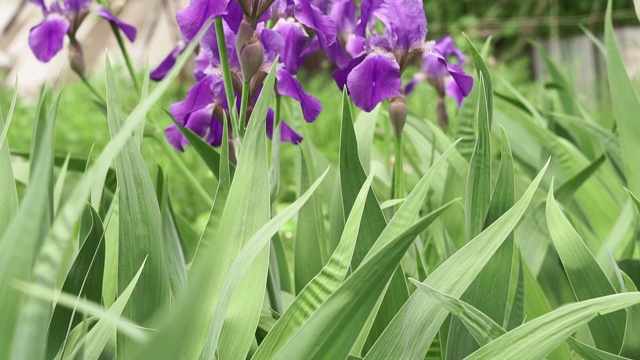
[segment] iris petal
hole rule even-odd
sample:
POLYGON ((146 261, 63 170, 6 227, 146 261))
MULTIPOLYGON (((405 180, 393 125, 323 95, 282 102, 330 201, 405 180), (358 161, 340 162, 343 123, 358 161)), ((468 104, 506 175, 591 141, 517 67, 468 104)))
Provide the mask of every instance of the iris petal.
POLYGON ((302 110, 304 119, 308 122, 314 122, 322 110, 322 106, 318 99, 305 92, 299 82, 289 73, 283 69, 277 69, 276 76, 278 80, 277 86, 277 90, 279 94, 295 99, 300 103, 302 110))
POLYGON ((37 59, 42 62, 48 62, 62 49, 65 37, 69 29, 70 24, 65 18, 59 17, 55 17, 46 20, 40 24, 32 28, 29 35, 29 45, 37 59))
POLYGON ((137 34, 136 28, 131 25, 124 22, 119 19, 109 11, 102 7, 98 7, 95 11, 96 14, 115 24, 125 35, 129 40, 129 41, 134 42, 137 34))
POLYGON ((170 111, 173 116, 180 124, 184 125, 189 115, 193 112, 201 109, 214 102, 213 91, 212 93, 213 76, 207 76, 190 88, 185 99, 177 103, 172 104, 170 107, 170 111))
POLYGON ((348 74, 347 85, 351 96, 356 106, 368 112, 374 109, 376 105, 385 100, 399 94, 402 83, 399 66, 395 60, 388 56, 383 54, 370 54, 348 74))
MULTIPOLYGON (((298 134, 291 128, 282 120, 280 127, 281 131, 280 140, 282 142, 286 142, 291 143, 295 145, 299 144, 304 138, 298 134)), ((269 139, 273 138, 274 112, 272 109, 269 109, 267 114, 266 123, 266 132, 269 139)))
POLYGON ((213 1, 209 0, 191 0, 189 6, 181 10, 176 13, 176 19, 183 35, 188 41, 191 41, 210 18, 218 17, 227 13, 227 6, 230 0, 217 0, 213 1))

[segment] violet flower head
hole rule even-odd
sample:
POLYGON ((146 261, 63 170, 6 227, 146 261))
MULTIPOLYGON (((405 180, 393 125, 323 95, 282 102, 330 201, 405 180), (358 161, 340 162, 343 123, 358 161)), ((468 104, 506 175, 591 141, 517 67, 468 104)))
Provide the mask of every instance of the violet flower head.
POLYGON ((75 37, 77 30, 88 13, 91 12, 115 24, 125 35, 132 43, 136 37, 136 29, 132 26, 123 22, 105 8, 98 6, 92 6, 92 0, 57 0, 47 6, 44 0, 29 0, 34 4, 40 7, 45 18, 44 21, 32 28, 29 35, 29 45, 37 59, 43 62, 48 62, 62 49, 64 42, 64 38, 68 35, 70 39, 70 52, 80 57, 79 59, 72 59, 72 67, 74 60, 81 61, 82 51, 75 37))
POLYGON ((363 49, 362 53, 350 61, 347 66, 334 73, 334 79, 341 88, 346 85, 356 106, 368 112, 372 110, 376 105, 385 100, 400 95, 402 83, 401 74, 412 57, 422 52, 425 42, 427 21, 422 6, 422 0, 363 0, 360 19, 355 28, 355 35, 362 41, 363 49), (377 22, 384 24, 384 31, 379 33, 376 26, 377 22))
POLYGON ((473 77, 467 75, 461 67, 465 61, 465 57, 461 50, 456 47, 451 36, 445 36, 437 41, 431 50, 423 53, 421 73, 417 73, 405 89, 406 94, 412 93, 414 86, 423 81, 427 81, 434 87, 441 98, 446 95, 454 99, 460 106, 472 89, 473 85, 473 77))

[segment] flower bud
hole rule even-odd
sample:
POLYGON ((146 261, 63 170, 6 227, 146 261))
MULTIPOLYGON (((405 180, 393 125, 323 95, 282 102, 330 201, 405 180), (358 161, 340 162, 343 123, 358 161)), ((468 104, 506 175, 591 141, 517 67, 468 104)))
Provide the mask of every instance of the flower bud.
POLYGON ((85 76, 85 65, 82 48, 80 44, 74 39, 69 43, 68 49, 69 51, 70 66, 72 70, 82 78, 86 77, 85 76))
POLYGON ((264 57, 264 49, 253 28, 246 20, 243 20, 240 26, 236 40, 236 46, 238 57, 241 67, 243 77, 243 81, 248 82, 261 67, 264 57))
POLYGON ((406 99, 405 95, 400 95, 391 99, 389 107, 389 117, 394 130, 395 136, 400 136, 406 122, 408 110, 407 111, 406 99))

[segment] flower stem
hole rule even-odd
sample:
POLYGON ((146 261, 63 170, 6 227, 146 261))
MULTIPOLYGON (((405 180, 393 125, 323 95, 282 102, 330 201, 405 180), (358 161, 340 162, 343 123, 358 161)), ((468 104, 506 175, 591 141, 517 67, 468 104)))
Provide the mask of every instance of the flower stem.
MULTIPOLYGON (((229 64, 226 44, 224 34, 224 30, 222 20, 219 16, 214 20, 215 26, 216 36, 222 71, 225 93, 232 125, 237 125, 237 120, 236 116, 233 86, 229 64)), ((235 136, 238 137, 238 130, 236 126, 232 130, 235 136)))
POLYGON ((167 155, 172 163, 177 166, 182 174, 195 190, 201 198, 205 200, 209 204, 213 203, 213 200, 200 183, 188 168, 184 162, 182 158, 176 155, 176 151, 162 138, 158 138, 157 136, 153 136, 153 139, 155 139, 161 148, 167 155))
POLYGON ((86 77, 82 76, 80 77, 83 83, 94 96, 98 99, 100 103, 106 106, 106 101, 104 97, 92 86, 86 77))
MULTIPOLYGON (((403 162, 402 139, 402 134, 394 136, 394 165, 393 188, 393 199, 400 199, 404 197, 404 175, 403 162)), ((400 205, 396 205, 396 210, 398 209, 400 205)))
POLYGON ((249 98, 249 94, 250 82, 248 81, 243 82, 241 100, 241 104, 239 118, 240 116, 239 127, 239 131, 240 137, 243 137, 246 125, 247 117, 247 111, 249 98))
POLYGON ((110 22, 109 23, 116 38, 120 49, 124 59, 129 73, 137 92, 141 91, 140 90, 140 86, 139 81, 136 75, 131 59, 127 50, 122 36, 117 26, 114 23, 110 22))

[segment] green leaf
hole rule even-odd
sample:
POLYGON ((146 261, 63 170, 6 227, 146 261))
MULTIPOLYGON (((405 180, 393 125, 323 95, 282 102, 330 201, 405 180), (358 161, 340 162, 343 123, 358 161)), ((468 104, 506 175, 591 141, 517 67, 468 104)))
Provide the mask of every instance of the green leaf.
MULTIPOLYGON (((36 153, 32 162, 33 171, 30 176, 30 184, 20 207, 0 240, 0 288, 4 289, 0 298, 0 323, 3 329, 0 333, 0 358, 21 358, 38 359, 44 356, 46 323, 23 322, 21 311, 24 307, 24 295, 13 290, 11 285, 13 281, 28 281, 32 275, 32 265, 49 227, 53 200, 52 196, 53 168, 54 126, 59 96, 56 96, 48 118, 41 119, 41 132, 37 138, 41 151, 36 153), (12 339, 14 348, 12 351, 12 339)), ((52 278, 55 279, 55 274, 51 274, 52 278)))
MULTIPOLYGON (((514 236, 512 232, 471 284, 462 297, 463 300, 485 314, 496 323, 504 323, 508 305, 509 291, 514 255, 514 236)), ((507 134, 501 126, 502 142, 500 168, 492 195, 488 213, 484 221, 485 228, 495 221, 513 206, 515 199, 515 179, 513 159, 507 134)), ((448 358, 463 358, 479 348, 470 333, 463 328, 463 322, 453 319, 450 326, 446 353, 448 358)), ((490 153, 487 161, 490 165, 490 153)), ((467 191, 475 191, 472 187, 467 191)))
POLYGON ((640 124, 637 120, 637 116, 640 112, 640 100, 632 83, 627 74, 625 65, 623 61, 615 35, 612 23, 612 1, 609 0, 605 17, 605 43, 607 54, 607 67, 614 118, 616 123, 624 158, 624 167, 628 188, 635 193, 640 193, 640 169, 636 164, 637 157, 640 152, 640 124))
POLYGON ((421 219, 366 260, 360 266, 309 318, 282 349, 275 355, 274 359, 338 359, 347 357, 362 328, 393 275, 395 270, 407 249, 413 242, 416 236, 440 216, 451 204, 451 202, 421 219))
MULTIPOLYGON (((467 36, 467 35, 463 33, 473 60, 480 83, 484 85, 484 93, 486 97, 486 108, 488 123, 488 127, 491 129, 493 117, 493 87, 490 72, 480 53, 475 46, 467 36)), ((483 91, 479 91, 480 97, 482 97, 483 91)), ((485 116, 483 113, 481 116, 485 116)))
MULTIPOLYGON (((553 195, 553 184, 549 190, 546 207, 547 223, 551 237, 567 274, 570 283, 577 300, 581 301, 611 294, 615 294, 615 290, 589 250, 579 235, 573 228, 558 206, 553 195)), ((622 344, 624 334, 625 312, 619 311, 593 320, 589 325, 594 342, 599 349, 614 353, 618 353, 622 344)))
MULTIPOLYGON (((511 233, 525 212, 547 168, 548 162, 543 169, 533 181, 522 197, 512 208, 465 246, 449 258, 441 265, 423 282, 440 291, 455 297, 461 296, 477 275, 511 233)), ((423 358, 447 316, 447 312, 421 294, 414 293, 396 316, 365 358, 370 359, 411 358, 423 358)))
POLYGON ((465 360, 490 359, 510 359, 515 358, 525 360, 543 358, 563 342, 574 332, 597 316, 613 312, 640 303, 640 293, 635 292, 611 295, 592 299, 564 306, 547 314, 532 320, 509 332, 490 343, 469 356, 465 360))
MULTIPOLYGON (((2 200, 0 203, 0 239, 8 228, 11 221, 18 209, 18 199, 15 181, 12 168, 8 142, 4 142, 4 136, 0 137, 0 165, 0 194, 2 194, 2 200)), ((2 128, 3 134, 5 134, 9 127, 9 123, 4 124, 1 112, 0 110, 0 128, 2 128)))
MULTIPOLYGON (((87 229, 81 229, 81 233, 87 234, 82 239, 81 248, 66 278, 61 291, 68 294, 77 294, 78 298, 86 299, 95 303, 101 303, 105 250, 103 238, 104 234, 101 219, 94 209, 88 205, 84 215, 89 221, 83 222, 82 227, 87 229)), ((48 328, 47 353, 47 358, 53 358, 65 341, 69 331, 81 322, 81 316, 74 310, 61 305, 56 305, 48 328)))
MULTIPOLYGON (((123 291, 106 313, 109 316, 101 318, 85 336, 77 343, 74 352, 68 357, 72 359, 76 358, 73 354, 77 354, 81 348, 83 352, 82 359, 89 360, 98 359, 102 353, 104 348, 116 329, 119 322, 110 321, 109 319, 114 319, 121 321, 121 317, 126 305, 130 298, 140 278, 146 263, 146 258, 129 284, 123 291)), ((146 339, 146 333, 142 332, 131 339, 141 340, 146 339)), ((119 327, 127 329, 129 325, 126 327, 119 327)), ((139 331, 138 328, 133 328, 139 331)), ((126 335, 131 335, 131 332, 126 335)))
POLYGON ((168 176, 164 174, 163 168, 158 167, 157 178, 157 193, 162 219, 162 227, 164 246, 165 249, 163 263, 167 270, 173 300, 183 295, 186 290, 187 284, 187 277, 185 261, 177 229, 175 224, 171 202, 168 190, 168 176))
MULTIPOLYGON (((169 278, 164 266, 165 254, 162 217, 152 181, 135 140, 132 136, 116 158, 116 174, 120 191, 119 196, 119 231, 118 254, 118 284, 129 283, 136 273, 141 263, 147 258, 146 269, 140 284, 134 291, 124 311, 124 316, 140 324, 147 325, 153 315, 163 306, 168 305, 170 296, 170 287, 169 278)), ((105 58, 106 93, 107 101, 107 114, 110 132, 113 138, 119 132, 125 119, 121 109, 120 100, 109 58, 105 58)), ((126 357, 131 356, 133 344, 130 339, 118 337, 118 355, 126 357)))
MULTIPOLYGON (((296 229, 294 251, 294 271, 295 293, 299 293, 307 284, 312 279, 320 272, 324 264, 322 257, 322 242, 324 238, 324 218, 320 204, 320 197, 317 193, 301 209, 298 215, 296 229)), ((300 161, 299 186, 299 194, 303 194, 308 189, 312 182, 314 172, 312 168, 312 164, 308 164, 307 156, 303 150, 299 150, 300 161)))
MULTIPOLYGON (((197 358, 201 353, 209 335, 209 329, 217 324, 212 322, 214 310, 219 302, 230 300, 220 298, 221 291, 235 260, 250 239, 270 218, 270 208, 267 153, 265 135, 265 120, 269 104, 273 96, 273 91, 262 91, 251 115, 234 176, 218 227, 215 231, 215 238, 203 237, 194 258, 189 275, 189 287, 180 306, 165 323, 153 342, 139 356, 146 359, 155 359, 160 357, 175 358, 197 358)), ((256 254, 256 258, 232 298, 219 341, 209 340, 209 345, 217 348, 220 357, 225 359, 246 358, 260 317, 267 274, 269 249, 266 245, 256 254)), ((275 73, 273 69, 266 78, 264 88, 273 89, 275 73)))
POLYGON ((373 175, 369 175, 358 194, 351 212, 347 220, 338 246, 327 263, 315 277, 305 286, 282 316, 278 320, 273 328, 261 344, 252 358, 256 360, 272 358, 295 334, 303 324, 333 292, 337 289, 347 276, 356 245, 357 235, 359 231, 367 197, 373 180, 373 175))
POLYGON ((609 353, 598 349, 583 343, 577 340, 572 337, 568 337, 566 341, 574 352, 582 358, 586 360, 629 360, 628 358, 609 353))
MULTIPOLYGON (((624 339, 620 355, 632 358, 637 358, 640 353, 640 338, 636 335, 640 333, 640 305, 635 305, 627 308, 627 319, 624 339)), ((622 272, 627 292, 632 292, 638 291, 636 286, 629 276, 622 272)))

